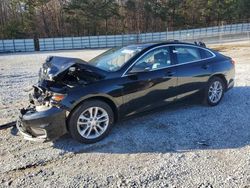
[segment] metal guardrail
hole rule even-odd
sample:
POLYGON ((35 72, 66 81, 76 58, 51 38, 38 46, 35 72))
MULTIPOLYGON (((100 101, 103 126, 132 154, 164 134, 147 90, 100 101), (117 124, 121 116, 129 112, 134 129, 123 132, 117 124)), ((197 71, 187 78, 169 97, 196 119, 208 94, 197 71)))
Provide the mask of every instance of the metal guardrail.
MULTIPOLYGON (((40 51, 65 50, 75 49, 92 48, 108 48, 126 45, 136 43, 153 42, 157 41, 176 40, 192 40, 203 39, 211 37, 217 37, 227 35, 232 35, 246 33, 250 33, 250 23, 243 23, 239 24, 236 24, 195 29, 189 29, 176 31, 164 32, 145 33, 135 34, 113 35, 92 36, 76 37, 52 38, 39 38, 39 47, 40 51)), ((6 53, 7 52, 30 52, 35 51, 35 44, 33 39, 15 39, 13 40, 0 40, 0 52, 6 53)))
POLYGON ((32 39, 16 39, 12 40, 0 40, 0 52, 31 52, 35 51, 34 44, 34 40, 32 39))

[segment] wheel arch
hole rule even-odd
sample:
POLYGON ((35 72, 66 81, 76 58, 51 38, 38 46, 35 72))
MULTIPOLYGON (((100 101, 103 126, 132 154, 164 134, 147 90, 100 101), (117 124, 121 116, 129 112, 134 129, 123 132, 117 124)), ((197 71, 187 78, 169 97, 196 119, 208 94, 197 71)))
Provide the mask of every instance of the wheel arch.
POLYGON ((107 103, 111 108, 114 114, 114 121, 117 122, 119 118, 118 108, 114 101, 108 97, 104 96, 90 96, 92 97, 88 97, 81 100, 76 103, 67 115, 66 120, 67 128, 68 130, 68 124, 70 123, 68 123, 71 116, 75 109, 76 109, 80 106, 86 101, 91 100, 97 100, 107 103))
POLYGON ((217 77, 218 77, 223 80, 223 81, 225 85, 225 90, 227 90, 228 84, 226 77, 224 74, 215 74, 209 78, 209 82, 212 78, 217 77))

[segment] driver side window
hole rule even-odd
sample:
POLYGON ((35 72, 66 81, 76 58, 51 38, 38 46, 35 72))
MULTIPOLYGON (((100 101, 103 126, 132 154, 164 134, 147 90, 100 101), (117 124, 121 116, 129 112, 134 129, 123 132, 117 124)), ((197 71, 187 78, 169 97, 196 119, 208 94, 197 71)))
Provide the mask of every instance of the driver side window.
POLYGON ((154 50, 143 56, 133 67, 131 71, 134 72, 139 72, 150 71, 159 69, 167 67, 171 65, 171 61, 170 57, 169 48, 167 47, 163 47, 154 50))

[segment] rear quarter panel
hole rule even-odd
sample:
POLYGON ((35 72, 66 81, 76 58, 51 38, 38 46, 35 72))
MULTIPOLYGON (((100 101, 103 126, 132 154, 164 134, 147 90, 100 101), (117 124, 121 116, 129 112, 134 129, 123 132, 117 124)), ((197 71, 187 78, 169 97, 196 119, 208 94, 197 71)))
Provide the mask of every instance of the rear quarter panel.
POLYGON ((232 82, 234 81, 235 77, 235 67, 233 63, 232 64, 232 59, 230 57, 226 57, 226 56, 219 54, 221 53, 216 53, 217 57, 216 57, 215 61, 211 62, 212 68, 212 72, 214 73, 210 76, 219 75, 223 75, 225 77, 227 86, 232 82))

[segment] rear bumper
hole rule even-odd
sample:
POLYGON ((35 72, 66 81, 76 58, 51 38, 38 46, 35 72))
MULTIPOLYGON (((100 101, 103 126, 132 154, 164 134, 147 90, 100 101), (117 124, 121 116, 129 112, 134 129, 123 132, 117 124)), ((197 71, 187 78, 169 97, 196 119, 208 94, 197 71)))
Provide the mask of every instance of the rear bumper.
POLYGON ((17 123, 17 127, 20 132, 24 137, 25 139, 35 141, 41 141, 41 142, 53 140, 63 135, 67 132, 66 123, 66 111, 55 107, 50 107, 44 109, 40 111, 36 111, 35 108, 31 108, 23 109, 20 112, 19 119, 18 117, 17 123))

